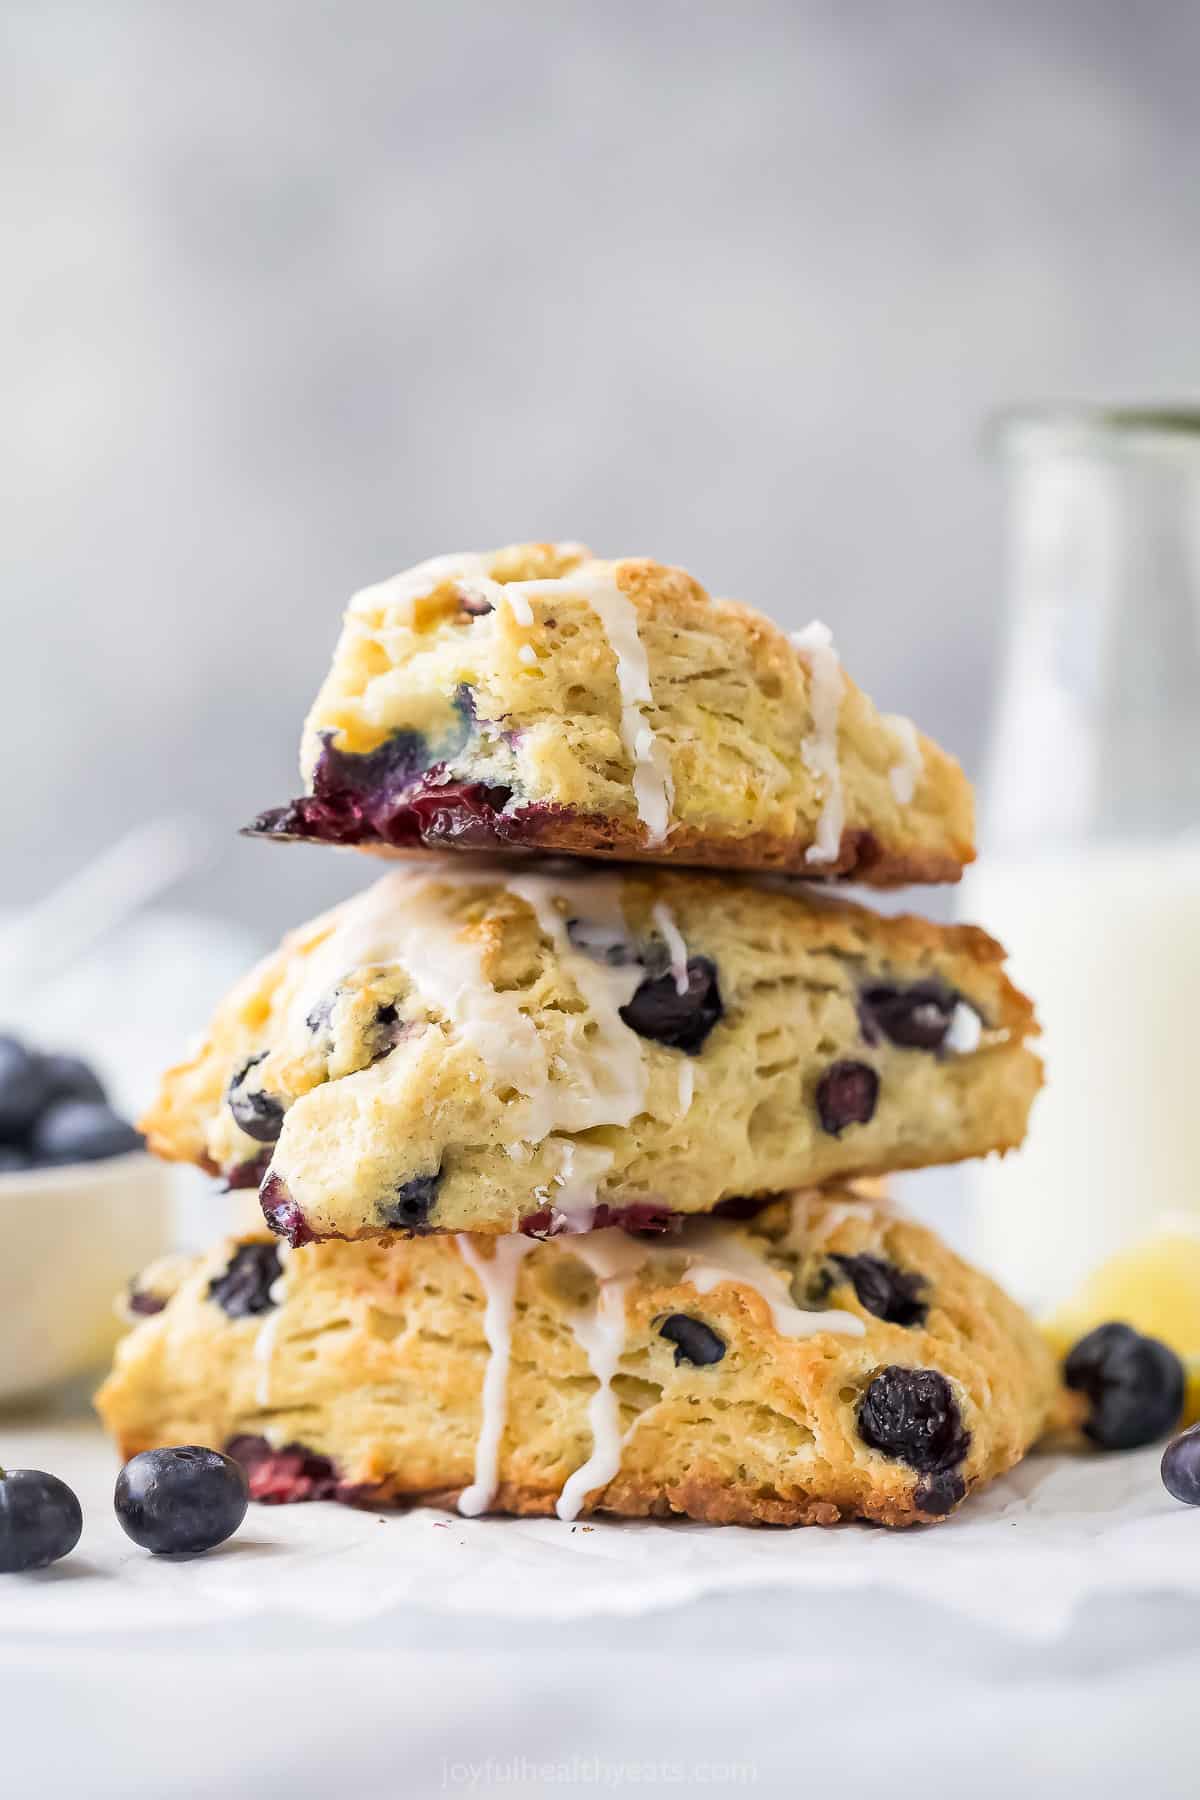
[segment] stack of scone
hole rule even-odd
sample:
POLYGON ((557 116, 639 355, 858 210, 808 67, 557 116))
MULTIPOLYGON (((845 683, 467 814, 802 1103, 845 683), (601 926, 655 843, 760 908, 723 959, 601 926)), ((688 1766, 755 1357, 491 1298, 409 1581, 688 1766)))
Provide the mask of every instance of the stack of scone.
POLYGON ((292 934, 224 1002, 198 1055, 170 1071, 144 1127, 153 1149, 261 1191, 263 1232, 145 1272, 130 1297, 141 1322, 123 1343, 99 1404, 123 1451, 198 1441, 238 1455, 259 1498, 456 1502, 462 1512, 684 1514, 704 1520, 826 1524, 851 1516, 897 1525, 943 1518, 971 1489, 1013 1465, 1042 1431, 1057 1393, 1056 1367, 1033 1326, 1003 1293, 857 1179, 1005 1150, 1020 1142, 1041 1076, 1031 1006, 1004 977, 1001 950, 979 930, 881 914, 833 896, 831 877, 882 886, 955 879, 972 854, 971 795, 958 766, 905 720, 881 715, 844 673, 823 626, 787 638, 758 613, 710 598, 686 573, 648 561, 595 562, 579 547, 538 545, 435 561, 357 596, 303 736, 304 796, 254 823, 259 835, 345 845, 401 859, 367 891, 292 934))

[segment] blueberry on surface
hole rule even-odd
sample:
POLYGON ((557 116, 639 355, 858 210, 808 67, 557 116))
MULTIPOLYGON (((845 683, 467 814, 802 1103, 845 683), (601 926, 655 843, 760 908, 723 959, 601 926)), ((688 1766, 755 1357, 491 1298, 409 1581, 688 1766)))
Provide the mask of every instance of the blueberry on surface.
POLYGON ((238 1246, 225 1270, 209 1282, 207 1296, 222 1308, 230 1318, 240 1318, 260 1314, 273 1308, 271 1290, 281 1273, 279 1250, 275 1243, 252 1242, 238 1246))
POLYGON ((57 1101, 70 1099, 105 1103, 109 1099, 104 1086, 89 1064, 77 1056, 53 1053, 45 1055, 42 1059, 45 1082, 50 1100, 57 1101))
POLYGON ((114 1497, 115 1512, 123 1529, 134 1542, 155 1554, 194 1553, 209 1550, 230 1537, 239 1527, 247 1509, 249 1489, 245 1472, 233 1458, 199 1445, 147 1450, 130 1459, 118 1476, 114 1497))
POLYGON ((144 1141, 135 1128, 103 1102, 83 1100, 64 1100, 49 1107, 37 1121, 30 1139, 34 1164, 59 1165, 104 1160, 141 1149, 144 1141))
POLYGON ((641 983, 628 1003, 620 1009, 621 1019, 639 1036, 691 1055, 698 1054, 708 1036, 723 1016, 724 1009, 720 994, 716 965, 706 956, 693 956, 686 963, 686 988, 680 994, 673 972, 649 976, 641 983))
POLYGON ((862 1397, 857 1416, 858 1435, 870 1447, 923 1473, 948 1470, 963 1460, 970 1446, 970 1435, 963 1426, 960 1410, 949 1381, 939 1371, 887 1365, 875 1375, 862 1397))
POLYGON ((32 1159, 27 1151, 15 1145, 0 1144, 0 1174, 9 1173, 29 1169, 32 1159))
POLYGON ((923 1325, 929 1309, 921 1297, 927 1284, 922 1276, 902 1269, 882 1258, 863 1253, 858 1255, 833 1255, 830 1259, 851 1281, 860 1304, 870 1313, 886 1322, 908 1327, 923 1325))
POLYGON ((685 1362, 698 1366, 712 1365, 725 1357, 726 1342, 707 1324, 688 1315, 677 1313, 668 1316, 658 1326, 659 1334, 675 1344, 674 1361, 676 1367, 685 1362))
POLYGON ((1162 1438, 1178 1423, 1184 1404, 1185 1374, 1181 1361, 1168 1346, 1117 1321, 1096 1327, 1075 1345, 1064 1362, 1064 1378, 1068 1388, 1085 1393, 1090 1403, 1088 1417, 1083 1426, 1084 1434, 1101 1448, 1115 1450, 1137 1448, 1162 1438))
POLYGON ((13 1037, 0 1035, 0 1140, 19 1140, 26 1137, 51 1096, 46 1074, 45 1059, 13 1037))
POLYGON ((1172 1496, 1187 1505, 1200 1506, 1200 1423, 1190 1427, 1166 1445, 1161 1462, 1161 1475, 1164 1485, 1172 1496))
POLYGON ((82 1515, 79 1501, 71 1489, 57 1477, 42 1471, 25 1469, 6 1471, 0 1468, 0 1572, 11 1573, 43 1568, 68 1554, 76 1546, 82 1531, 82 1515))
POLYGON ((816 1104, 822 1128, 830 1135, 838 1136, 850 1126, 869 1123, 875 1112, 880 1084, 878 1073, 866 1063, 844 1060, 832 1064, 821 1077, 816 1090, 816 1104))
POLYGON ((441 1180, 441 1169, 432 1174, 413 1177, 398 1186, 380 1209, 381 1222, 389 1227, 419 1233, 429 1228, 429 1218, 435 1204, 441 1180))
POLYGON ((959 996, 954 990, 937 981, 927 980, 902 986, 878 984, 866 988, 860 993, 859 1011, 863 1034, 870 1043, 876 1042, 880 1034, 895 1046, 938 1052, 944 1044, 959 996))
POLYGON ((268 1053, 263 1051, 247 1060, 231 1079, 227 1092, 228 1104, 234 1119, 241 1130, 256 1141, 269 1144, 278 1140, 284 1119, 284 1107, 278 1099, 251 1085, 246 1085, 246 1079, 251 1070, 264 1060, 268 1053))

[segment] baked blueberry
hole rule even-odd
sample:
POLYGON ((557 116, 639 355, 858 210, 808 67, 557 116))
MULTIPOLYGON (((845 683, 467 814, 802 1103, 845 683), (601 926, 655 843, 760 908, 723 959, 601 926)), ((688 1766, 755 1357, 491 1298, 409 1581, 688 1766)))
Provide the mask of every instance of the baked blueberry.
POLYGON ((877 984, 861 990, 859 1012, 863 1034, 869 1043, 877 1042, 880 1035, 899 1047, 936 1051, 943 1047, 959 997, 953 989, 938 981, 928 980, 902 986, 877 984))
POLYGON ((866 1253, 856 1255, 833 1255, 830 1260, 841 1269, 853 1284, 859 1303, 870 1313, 887 1322, 909 1327, 925 1324, 928 1308, 921 1297, 926 1285, 924 1278, 914 1272, 902 1270, 886 1260, 866 1253))
POLYGON ((261 1436, 240 1435, 226 1443, 226 1453, 242 1467, 248 1479, 250 1497, 262 1504, 282 1504, 338 1498, 349 1492, 341 1488, 335 1468, 330 1460, 294 1442, 277 1449, 261 1436))
POLYGON ((76 1545, 83 1529, 80 1503, 72 1490, 56 1476, 42 1471, 27 1469, 0 1471, 0 1572, 11 1573, 42 1568, 67 1555, 76 1545))
POLYGON ((30 1146, 34 1164, 59 1165, 102 1160, 136 1151, 142 1147, 142 1137, 130 1123, 118 1115, 104 1102, 81 1100, 65 1100, 51 1105, 38 1119, 32 1133, 30 1146))
POLYGON ((862 1062, 844 1060, 832 1064, 821 1077, 816 1089, 816 1104, 822 1128, 831 1135, 838 1136, 850 1126, 869 1123, 875 1112, 880 1083, 878 1074, 872 1067, 862 1062))
POLYGON ((913 1497, 915 1506, 925 1513, 935 1517, 947 1515, 962 1500, 966 1492, 966 1484, 962 1476, 953 1470, 942 1470, 924 1477, 916 1486, 913 1497))
POLYGON ((233 1319, 260 1314, 274 1307, 270 1291, 282 1272, 278 1246, 272 1243, 252 1243, 240 1244, 224 1271, 210 1281, 206 1294, 233 1319))
POLYGON ((642 1037, 690 1055, 698 1054, 708 1036, 723 1016, 724 1010, 719 989, 717 967, 707 956, 693 956, 687 960, 685 990, 680 994, 673 971, 649 976, 641 983, 628 1004, 620 1009, 620 1016, 629 1027, 642 1037))
POLYGON ((667 1316, 658 1326, 659 1334, 675 1344, 674 1361, 676 1367, 685 1362, 698 1366, 710 1365, 719 1361, 725 1356, 726 1342, 707 1324, 686 1314, 677 1313, 667 1316))
POLYGON ((258 1142, 270 1144, 278 1140, 284 1119, 283 1102, 247 1081, 248 1074, 259 1064, 264 1061, 268 1053, 264 1051, 248 1059, 231 1079, 227 1093, 228 1104, 235 1121, 243 1132, 258 1142))
POLYGON ((165 1299, 149 1290, 139 1289, 135 1284, 131 1284, 126 1298, 126 1308, 129 1313, 138 1316, 153 1316, 165 1309, 166 1303, 165 1299))
POLYGON ((1091 1406, 1082 1430, 1100 1448, 1117 1450, 1135 1448, 1163 1438, 1178 1422, 1183 1406, 1186 1379, 1181 1361, 1168 1346, 1117 1321, 1098 1326, 1075 1345, 1064 1362, 1065 1385, 1086 1395, 1091 1406))
POLYGON ((47 1080, 45 1059, 13 1037, 0 1035, 0 1139, 11 1141, 24 1139, 32 1128, 37 1117, 52 1096, 47 1080))
POLYGON ((267 1224, 276 1235, 285 1239, 293 1248, 316 1241, 316 1235, 311 1229, 299 1205, 295 1202, 281 1178, 272 1174, 267 1177, 260 1190, 260 1206, 267 1224))
POLYGON ((435 1203, 441 1179, 441 1169, 432 1174, 413 1177, 398 1186, 391 1197, 381 1208, 381 1222, 389 1227, 419 1233, 429 1229, 429 1217, 435 1203))
POLYGON ((1161 1474, 1164 1485, 1172 1496, 1187 1505, 1200 1506, 1200 1424, 1196 1424, 1172 1439, 1164 1451, 1161 1463, 1161 1474))
POLYGON ((143 1451, 127 1462, 117 1479, 114 1497, 115 1512, 124 1531, 135 1543, 155 1554, 196 1553, 208 1550, 229 1538, 243 1522, 249 1498, 247 1476, 237 1460, 202 1446, 180 1446, 143 1451))
POLYGON ((965 1458, 970 1444, 970 1433, 964 1428, 958 1404, 948 1379, 937 1370, 888 1366, 878 1372, 867 1387, 859 1406, 857 1424, 859 1435, 867 1445, 923 1474, 951 1469, 965 1458))

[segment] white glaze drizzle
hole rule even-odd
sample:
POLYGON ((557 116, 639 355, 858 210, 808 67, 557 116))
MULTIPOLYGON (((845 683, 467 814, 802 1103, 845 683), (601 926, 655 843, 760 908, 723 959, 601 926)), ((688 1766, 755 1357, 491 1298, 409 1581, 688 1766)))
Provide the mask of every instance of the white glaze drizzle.
MULTIPOLYGON (((494 606, 522 584, 495 582, 490 574, 496 559, 494 553, 458 552, 427 559, 388 579, 365 587, 352 597, 348 610, 351 615, 385 612, 393 625, 412 625, 416 603, 432 594, 443 584, 453 581, 467 597, 485 599, 494 606)), ((575 543, 566 542, 553 545, 554 552, 562 558, 587 556, 586 547, 575 543)), ((527 601, 518 598, 513 607, 514 616, 523 624, 532 624, 533 617, 527 601)))
POLYGON ((683 1117, 689 1112, 693 1101, 695 1088, 695 1071, 693 1062, 686 1057, 679 1069, 678 1078, 679 1113, 683 1117))
POLYGON ((659 845, 665 840, 671 821, 674 794, 669 759, 645 716, 644 708, 654 705, 647 656, 639 634, 636 608, 611 574, 575 572, 560 578, 519 584, 524 594, 546 597, 566 593, 585 599, 599 617, 615 659, 621 710, 620 738, 634 766, 632 784, 639 819, 645 828, 648 845, 659 845))
POLYGON ((586 1012, 565 1017, 565 1036, 552 1065, 548 1048, 515 991, 497 992, 484 970, 481 953, 451 906, 452 893, 463 886, 485 888, 507 877, 429 861, 420 868, 397 870, 331 914, 332 930, 310 954, 305 978, 291 1006, 291 1031, 298 1036, 308 1013, 351 971, 373 966, 400 965, 425 1003, 442 1015, 487 1067, 495 1085, 512 1087, 524 1100, 512 1108, 513 1140, 538 1144, 554 1131, 577 1132, 604 1125, 627 1125, 644 1108, 646 1080, 641 1041, 621 1019, 618 1010, 629 1002, 643 972, 636 963, 612 968, 575 949, 553 900, 562 895, 573 908, 620 913, 620 879, 603 875, 576 881, 538 874, 514 876, 505 885, 530 906, 586 1005, 586 1012))
POLYGON ((657 902, 652 909, 653 923, 666 944, 670 957, 670 967, 678 995, 686 994, 688 987, 688 955, 687 946, 670 909, 664 902, 657 902))
POLYGON ((608 1245, 598 1245, 596 1240, 610 1237, 607 1231, 572 1240, 570 1252, 589 1265, 598 1282, 595 1303, 571 1322, 573 1335, 586 1356, 597 1385, 588 1405, 588 1422, 592 1437, 592 1453, 574 1470, 562 1488, 556 1506, 557 1517, 567 1522, 577 1518, 590 1491, 606 1487, 619 1470, 623 1440, 618 1399, 612 1387, 626 1335, 625 1305, 627 1289, 639 1263, 630 1258, 623 1267, 608 1245))
POLYGON ((838 745, 838 723, 844 686, 841 664, 829 628, 817 620, 801 631, 791 634, 791 641, 806 659, 810 672, 810 706, 813 723, 813 733, 804 740, 800 750, 807 770, 822 786, 822 804, 817 824, 815 842, 806 850, 806 860, 812 864, 834 862, 839 855, 845 815, 838 745))
POLYGON ((924 759, 918 732, 912 720, 901 714, 883 715, 883 721, 892 733, 899 751, 899 759, 889 770, 889 780, 893 795, 899 805, 908 806, 913 799, 924 769, 924 759))
POLYGON ((982 1036, 982 1020, 977 1011, 967 1002, 960 999, 954 1007, 943 1044, 943 1049, 958 1055, 971 1054, 979 1048, 982 1036))
POLYGON ((520 1264, 534 1247, 534 1240, 518 1235, 495 1237, 491 1257, 481 1256, 469 1234, 457 1234, 458 1251, 480 1281, 485 1295, 484 1331, 489 1353, 482 1390, 481 1421, 474 1455, 474 1481, 459 1496, 458 1511, 471 1518, 486 1512, 496 1492, 500 1448, 507 1417, 507 1387, 511 1348, 511 1326, 520 1264))
POLYGON ((773 1266, 741 1236, 733 1234, 728 1226, 702 1219, 685 1223, 684 1234, 688 1265, 685 1278, 702 1295, 729 1280, 754 1289, 768 1305, 776 1332, 788 1338, 807 1338, 827 1331, 856 1337, 864 1335, 864 1323, 854 1315, 837 1309, 810 1311, 795 1307, 790 1298, 789 1275, 773 1266))
POLYGON ((537 653, 530 644, 526 643, 521 645, 518 651, 518 659, 525 665, 533 666, 537 664, 537 653))
POLYGON ((271 1405, 271 1366, 282 1316, 282 1307, 286 1294, 287 1278, 287 1264, 291 1253, 290 1246, 284 1242, 278 1242, 276 1249, 280 1272, 267 1293, 272 1307, 256 1334, 253 1351, 256 1368, 256 1402, 261 1408, 271 1405))

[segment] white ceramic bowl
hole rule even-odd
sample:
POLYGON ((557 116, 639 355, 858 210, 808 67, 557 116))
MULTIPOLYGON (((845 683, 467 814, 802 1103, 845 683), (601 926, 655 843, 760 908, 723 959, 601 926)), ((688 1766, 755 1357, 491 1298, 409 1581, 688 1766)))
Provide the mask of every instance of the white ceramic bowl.
POLYGON ((168 1248, 171 1231, 171 1185, 169 1171, 142 1152, 106 1160, 50 1169, 0 1174, 0 1403, 48 1388, 97 1367, 106 1358, 120 1332, 114 1304, 134 1273, 168 1248))

